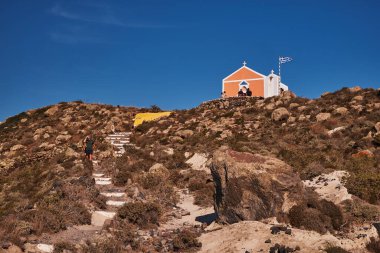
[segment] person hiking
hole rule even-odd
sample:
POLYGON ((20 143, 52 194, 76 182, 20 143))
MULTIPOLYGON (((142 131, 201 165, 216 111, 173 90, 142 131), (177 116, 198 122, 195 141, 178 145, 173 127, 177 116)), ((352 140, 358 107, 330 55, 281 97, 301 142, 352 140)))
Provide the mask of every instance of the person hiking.
POLYGON ((242 90, 240 89, 238 93, 238 97, 244 96, 244 94, 242 90))
POLYGON ((90 135, 86 137, 84 141, 83 149, 85 153, 87 160, 88 158, 91 162, 93 158, 93 150, 95 146, 94 144, 95 142, 92 137, 91 135, 90 135))

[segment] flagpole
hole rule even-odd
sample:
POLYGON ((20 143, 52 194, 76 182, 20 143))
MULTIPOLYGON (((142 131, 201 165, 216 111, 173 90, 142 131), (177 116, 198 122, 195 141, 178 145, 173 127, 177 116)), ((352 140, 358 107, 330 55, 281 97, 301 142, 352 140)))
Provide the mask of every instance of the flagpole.
POLYGON ((279 55, 279 72, 278 87, 278 95, 280 95, 280 90, 281 76, 281 59, 280 61, 281 57, 279 55))
POLYGON ((281 82, 281 64, 289 62, 293 60, 291 57, 283 57, 279 56, 279 76, 278 81, 279 95, 281 90, 280 88, 281 82))

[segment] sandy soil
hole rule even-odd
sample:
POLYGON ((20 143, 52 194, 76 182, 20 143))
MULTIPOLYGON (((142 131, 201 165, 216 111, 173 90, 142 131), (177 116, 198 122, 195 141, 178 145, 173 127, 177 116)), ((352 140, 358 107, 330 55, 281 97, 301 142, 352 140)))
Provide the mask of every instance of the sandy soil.
POLYGON ((256 221, 246 221, 226 226, 219 230, 212 231, 201 235, 200 240, 203 246, 199 252, 203 253, 220 252, 240 252, 245 253, 246 251, 251 252, 269 252, 269 248, 276 243, 293 248, 299 246, 301 250, 296 252, 303 252, 308 253, 321 252, 329 244, 336 245, 346 249, 353 253, 363 253, 368 251, 362 249, 371 236, 377 236, 376 228, 372 227, 367 230, 359 228, 353 233, 347 236, 349 238, 341 239, 329 234, 322 235, 312 231, 308 231, 292 228, 292 233, 289 235, 282 232, 278 234, 271 234, 271 224, 266 224, 256 221), (366 238, 356 238, 359 233, 367 234, 366 238), (270 238, 270 243, 264 243, 270 238))

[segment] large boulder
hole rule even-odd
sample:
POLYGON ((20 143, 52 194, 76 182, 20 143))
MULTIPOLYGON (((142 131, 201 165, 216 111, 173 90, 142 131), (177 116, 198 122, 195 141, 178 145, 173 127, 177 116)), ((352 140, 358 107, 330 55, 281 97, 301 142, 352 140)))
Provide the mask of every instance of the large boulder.
POLYGON ((25 146, 20 144, 17 144, 13 146, 10 148, 10 151, 17 151, 22 150, 27 148, 25 146))
POLYGON ((225 147, 214 152, 210 167, 215 186, 214 208, 221 222, 230 223, 234 223, 243 220, 258 220, 271 217, 283 218, 290 209, 292 207, 302 200, 303 192, 303 185, 298 175, 293 172, 290 166, 282 161, 275 158, 261 155, 243 152, 237 152, 225 147))
POLYGON ((330 118, 331 118, 331 114, 329 113, 320 113, 316 115, 316 118, 317 122, 325 121, 326 120, 330 118))
POLYGON ((207 154, 195 153, 190 159, 185 162, 190 165, 193 170, 202 170, 207 172, 208 174, 209 172, 209 171, 206 165, 208 160, 207 154))
POLYGON ((150 173, 158 175, 165 177, 169 175, 170 173, 168 169, 162 164, 158 163, 154 164, 154 165, 150 167, 149 172, 150 173))
POLYGON ((52 116, 58 112, 59 108, 56 104, 55 106, 53 106, 46 110, 44 113, 46 116, 52 116))
POLYGON ((275 109, 272 113, 271 117, 273 121, 278 121, 287 120, 290 115, 289 111, 285 108, 284 107, 280 107, 280 108, 275 109))
POLYGON ((280 94, 280 98, 283 99, 287 100, 298 97, 296 95, 296 94, 288 90, 289 91, 284 91, 280 94))
POLYGON ((335 114, 346 115, 348 113, 348 109, 344 107, 338 107, 340 108, 336 108, 334 112, 335 114))

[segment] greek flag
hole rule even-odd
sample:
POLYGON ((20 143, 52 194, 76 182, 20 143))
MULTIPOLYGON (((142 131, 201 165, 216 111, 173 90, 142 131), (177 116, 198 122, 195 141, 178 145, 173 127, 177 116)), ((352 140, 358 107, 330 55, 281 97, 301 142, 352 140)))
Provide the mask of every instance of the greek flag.
POLYGON ((279 57, 279 61, 281 64, 292 61, 292 58, 290 57, 279 57))

